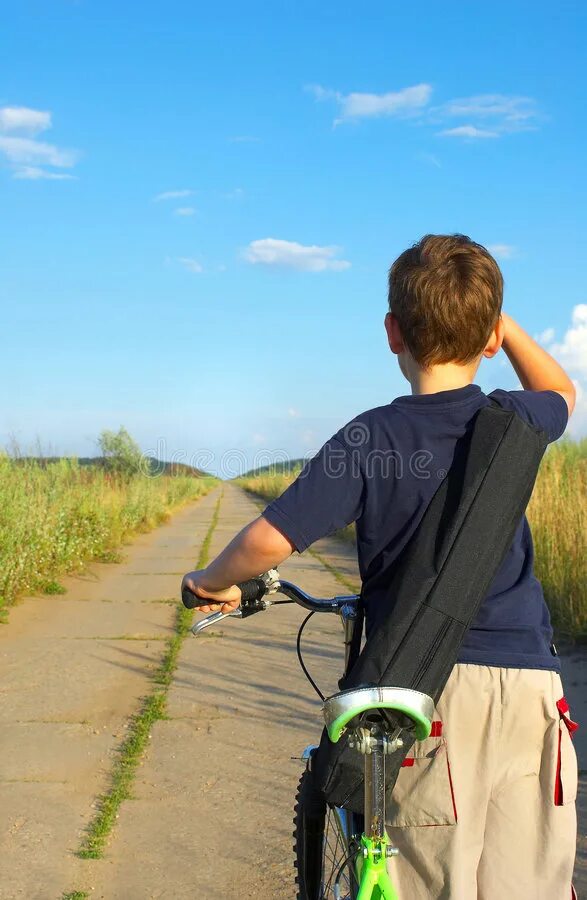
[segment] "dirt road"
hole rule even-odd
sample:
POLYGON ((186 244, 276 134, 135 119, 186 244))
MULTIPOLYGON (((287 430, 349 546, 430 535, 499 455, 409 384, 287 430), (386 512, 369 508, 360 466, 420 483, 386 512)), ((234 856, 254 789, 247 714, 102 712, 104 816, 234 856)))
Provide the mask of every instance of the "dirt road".
MULTIPOLYGON (((102 860, 83 860, 75 855, 94 812, 95 798, 107 787, 111 769, 131 716, 150 689, 150 677, 173 630, 174 610, 168 599, 176 597, 180 573, 193 565, 218 500, 219 489, 176 515, 168 524, 132 544, 122 565, 96 565, 86 577, 67 579, 67 595, 28 601, 11 611, 10 624, 0 630, 0 900, 55 900, 77 891, 106 900, 148 900, 152 898, 212 900, 292 898, 291 806, 302 763, 294 758, 320 734, 319 704, 298 668, 294 641, 303 612, 296 607, 284 606, 242 622, 231 619, 197 639, 186 638, 167 699, 167 718, 153 725, 149 749, 138 771, 131 800, 124 803, 102 860)), ((339 627, 333 616, 314 617, 306 635, 306 660, 319 683, 333 690, 342 660, 339 627)), ((211 546, 213 555, 258 511, 256 505, 237 488, 226 485, 211 546)), ((283 565, 283 575, 322 595, 348 592, 317 556, 305 554, 283 565)), ((345 577, 357 580, 352 551, 330 539, 314 548, 345 577)))

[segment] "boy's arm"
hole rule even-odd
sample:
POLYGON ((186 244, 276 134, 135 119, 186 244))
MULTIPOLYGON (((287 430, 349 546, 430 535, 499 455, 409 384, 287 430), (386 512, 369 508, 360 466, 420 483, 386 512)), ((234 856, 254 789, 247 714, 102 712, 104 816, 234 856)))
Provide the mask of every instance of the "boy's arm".
POLYGON ((523 388, 527 390, 540 391, 550 390, 559 393, 567 403, 569 415, 573 412, 576 396, 575 388, 571 380, 555 359, 535 341, 508 315, 504 313, 502 317, 505 328, 503 348, 519 378, 523 388))
POLYGON ((294 548, 282 533, 261 516, 244 528, 206 569, 187 573, 183 578, 182 589, 186 588, 201 598, 208 599, 214 602, 197 607, 202 612, 216 611, 229 612, 241 603, 241 591, 236 585, 279 565, 291 555, 294 548))

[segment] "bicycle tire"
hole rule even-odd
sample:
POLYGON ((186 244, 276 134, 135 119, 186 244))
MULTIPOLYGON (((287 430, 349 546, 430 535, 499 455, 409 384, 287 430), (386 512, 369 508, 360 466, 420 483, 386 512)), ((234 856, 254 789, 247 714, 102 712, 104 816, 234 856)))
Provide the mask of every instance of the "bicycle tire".
POLYGON ((340 881, 340 900, 356 900, 358 887, 354 871, 354 847, 350 847, 338 824, 333 808, 327 804, 323 794, 316 787, 310 770, 306 768, 299 780, 294 811, 294 845, 297 892, 297 900, 334 900, 334 880, 342 867, 342 875, 340 881))

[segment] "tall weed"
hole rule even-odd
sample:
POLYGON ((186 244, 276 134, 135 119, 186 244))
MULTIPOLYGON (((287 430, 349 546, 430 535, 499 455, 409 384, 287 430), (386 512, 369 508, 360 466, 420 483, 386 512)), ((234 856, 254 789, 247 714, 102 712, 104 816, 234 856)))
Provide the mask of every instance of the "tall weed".
POLYGON ((19 593, 49 589, 60 575, 81 570, 87 561, 106 557, 133 534, 151 529, 166 519, 173 508, 206 493, 216 481, 210 478, 170 477, 150 478, 142 474, 123 479, 97 466, 79 466, 75 460, 64 459, 45 465, 25 460, 16 460, 0 455, 0 606, 12 602, 19 593))

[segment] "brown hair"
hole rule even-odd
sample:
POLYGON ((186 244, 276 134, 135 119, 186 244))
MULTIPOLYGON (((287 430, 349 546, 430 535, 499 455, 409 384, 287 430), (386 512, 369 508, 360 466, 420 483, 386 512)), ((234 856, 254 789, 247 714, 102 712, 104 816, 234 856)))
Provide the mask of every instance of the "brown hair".
POLYGON ((503 293, 503 278, 497 263, 488 251, 465 235, 427 235, 397 258, 389 270, 389 308, 397 319, 405 345, 419 365, 425 368, 435 364, 451 362, 469 363, 482 353, 501 312, 503 293))

